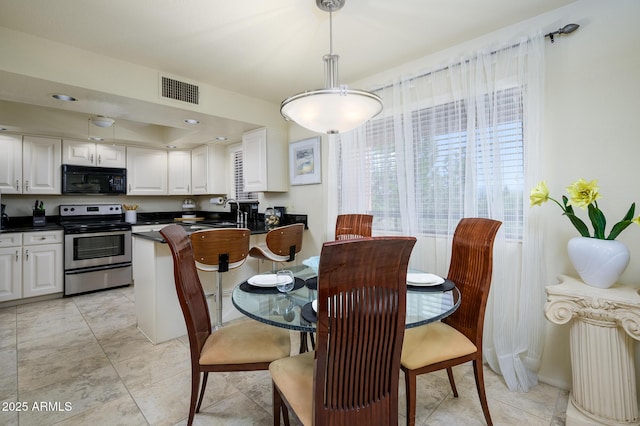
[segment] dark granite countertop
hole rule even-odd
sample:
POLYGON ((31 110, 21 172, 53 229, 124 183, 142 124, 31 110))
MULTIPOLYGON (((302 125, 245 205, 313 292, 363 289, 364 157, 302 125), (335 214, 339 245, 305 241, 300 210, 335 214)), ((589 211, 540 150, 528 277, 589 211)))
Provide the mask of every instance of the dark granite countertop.
MULTIPOLYGON (((64 230, 60 223, 60 217, 56 215, 46 216, 46 224, 42 226, 34 226, 32 216, 12 217, 7 225, 0 228, 0 232, 4 233, 19 232, 32 232, 58 230, 64 230)), ((197 216, 202 216, 206 219, 189 225, 200 225, 214 228, 227 227, 233 227, 232 222, 235 223, 235 216, 227 212, 197 212, 197 216)), ((181 218, 182 212, 167 212, 147 213, 139 212, 137 216, 137 222, 133 225, 149 225, 177 223, 176 218, 181 218)), ((286 225, 296 223, 303 223, 308 230, 307 215, 293 214, 285 214, 282 225, 286 225)), ((261 234, 267 232, 264 225, 264 216, 260 213, 258 221, 249 223, 246 227, 250 229, 252 234, 261 234)), ((151 237, 163 241, 160 234, 156 233, 158 235, 151 237)), ((154 234, 152 233, 133 233, 139 236, 145 236, 143 234, 154 234)))
POLYGON ((46 216, 46 224, 41 226, 34 226, 32 216, 26 216, 22 217, 12 217, 7 224, 0 229, 0 232, 4 233, 19 232, 36 232, 40 231, 63 230, 59 223, 59 216, 46 216))
MULTIPOLYGON (((211 223, 201 222, 196 222, 198 223, 181 224, 185 229, 189 233, 204 229, 219 229, 227 227, 234 227, 232 226, 218 226, 211 223)), ((166 243, 159 231, 135 231, 131 234, 136 237, 139 237, 161 243, 166 243)), ((264 234, 268 232, 261 221, 258 226, 247 225, 246 228, 250 229, 252 235, 260 234, 264 234)), ((163 224, 163 222, 143 223, 137 222, 136 225, 155 224, 163 224)), ((175 223, 173 222, 164 222, 167 223, 175 223)))

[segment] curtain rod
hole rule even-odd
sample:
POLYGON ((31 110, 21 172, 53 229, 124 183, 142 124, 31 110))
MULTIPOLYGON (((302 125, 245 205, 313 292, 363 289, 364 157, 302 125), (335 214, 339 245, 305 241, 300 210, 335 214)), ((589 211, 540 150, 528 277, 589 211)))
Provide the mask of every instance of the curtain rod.
MULTIPOLYGON (((579 24, 568 24, 556 31, 548 33, 544 37, 549 37, 552 43, 554 43, 554 35, 560 35, 569 34, 573 32, 579 28, 579 24)), ((452 66, 457 66, 463 63, 467 63, 472 60, 477 58, 477 54, 475 57, 462 61, 458 63, 446 66, 435 70, 429 71, 411 78, 410 80, 413 80, 429 76, 432 74, 444 71, 448 69, 452 66)), ((519 42, 502 48, 491 51, 490 54, 493 55, 506 50, 515 48, 520 46, 523 42, 519 42)), ((389 84, 377 88, 371 91, 378 92, 393 86, 393 84, 389 84)), ((526 42, 528 43, 528 39, 526 42)))

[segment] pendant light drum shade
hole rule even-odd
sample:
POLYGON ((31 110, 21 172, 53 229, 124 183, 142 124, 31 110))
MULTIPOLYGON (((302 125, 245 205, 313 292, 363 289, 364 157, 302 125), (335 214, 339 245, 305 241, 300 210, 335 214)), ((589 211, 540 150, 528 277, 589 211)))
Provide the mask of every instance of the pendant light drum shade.
POLYGON ((332 134, 349 131, 358 127, 382 111, 382 101, 377 95, 365 91, 342 88, 331 88, 327 89, 320 89, 301 93, 293 96, 282 102, 281 113, 286 119, 294 121, 303 127, 315 132, 332 134))

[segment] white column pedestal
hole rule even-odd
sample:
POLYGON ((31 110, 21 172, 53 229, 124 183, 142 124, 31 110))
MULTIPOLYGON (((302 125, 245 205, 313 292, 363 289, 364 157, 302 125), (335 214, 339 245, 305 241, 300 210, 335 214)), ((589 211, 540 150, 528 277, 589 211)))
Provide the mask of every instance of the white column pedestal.
POLYGON ((636 387, 634 359, 634 346, 633 339, 640 340, 640 297, 638 289, 617 284, 606 290, 589 286, 574 278, 566 276, 559 276, 560 284, 546 287, 548 301, 545 307, 545 315, 548 320, 556 324, 570 324, 570 343, 573 384, 566 419, 566 426, 603 425, 640 425, 636 387))

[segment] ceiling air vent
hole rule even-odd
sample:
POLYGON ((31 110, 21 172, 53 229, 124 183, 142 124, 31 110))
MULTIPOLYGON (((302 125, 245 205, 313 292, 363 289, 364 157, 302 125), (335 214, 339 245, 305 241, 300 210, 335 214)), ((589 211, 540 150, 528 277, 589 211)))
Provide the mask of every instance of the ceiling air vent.
POLYGON ((161 76, 161 96, 165 98, 186 102, 193 104, 199 104, 199 86, 163 76, 161 76))

